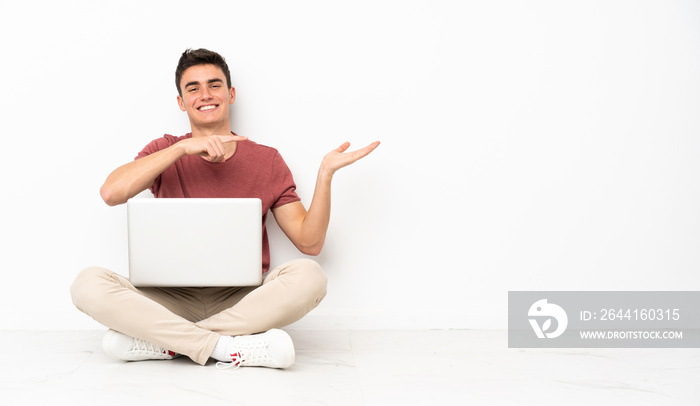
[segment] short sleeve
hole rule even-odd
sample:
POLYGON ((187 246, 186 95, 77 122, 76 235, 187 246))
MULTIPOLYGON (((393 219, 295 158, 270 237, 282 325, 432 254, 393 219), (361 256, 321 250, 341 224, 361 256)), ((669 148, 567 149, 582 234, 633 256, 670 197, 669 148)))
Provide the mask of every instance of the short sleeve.
POLYGON ((296 186, 291 172, 287 165, 279 153, 275 152, 272 162, 272 170, 271 185, 273 193, 273 203, 271 208, 276 208, 292 202, 299 201, 301 200, 296 192, 296 186))
MULTIPOLYGON (((178 141, 175 137, 166 134, 162 137, 152 141, 143 148, 137 155, 133 160, 137 160, 166 148, 171 145, 178 141)), ((154 179, 153 183, 148 189, 156 196, 161 183, 161 174, 154 179)))

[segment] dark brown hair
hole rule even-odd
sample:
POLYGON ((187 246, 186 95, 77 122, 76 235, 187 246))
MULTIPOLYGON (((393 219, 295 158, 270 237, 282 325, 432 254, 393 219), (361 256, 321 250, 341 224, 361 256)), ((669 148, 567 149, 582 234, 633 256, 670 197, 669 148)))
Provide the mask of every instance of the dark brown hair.
POLYGON ((225 75, 228 88, 232 87, 229 68, 224 59, 220 54, 206 49, 187 49, 181 56, 176 69, 176 75, 175 80, 178 93, 182 97, 182 91, 180 87, 180 82, 184 71, 193 66, 207 64, 215 65, 221 69, 225 75))

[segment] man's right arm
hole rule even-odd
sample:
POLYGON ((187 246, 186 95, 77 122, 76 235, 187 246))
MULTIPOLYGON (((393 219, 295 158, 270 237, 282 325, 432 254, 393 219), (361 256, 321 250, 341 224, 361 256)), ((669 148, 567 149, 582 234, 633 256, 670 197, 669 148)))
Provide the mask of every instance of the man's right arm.
POLYGON ((248 138, 237 136, 215 136, 192 138, 180 141, 166 148, 121 166, 110 173, 100 190, 101 197, 110 207, 122 204, 152 185, 155 179, 164 171, 184 155, 198 155, 211 162, 223 162, 225 155, 224 143, 244 140, 248 138))
POLYGON ((113 171, 107 178, 100 190, 100 195, 107 205, 114 206, 125 203, 130 198, 136 195, 152 185, 157 176, 158 176, 177 160, 184 155, 181 148, 176 143, 169 147, 121 166, 113 171))

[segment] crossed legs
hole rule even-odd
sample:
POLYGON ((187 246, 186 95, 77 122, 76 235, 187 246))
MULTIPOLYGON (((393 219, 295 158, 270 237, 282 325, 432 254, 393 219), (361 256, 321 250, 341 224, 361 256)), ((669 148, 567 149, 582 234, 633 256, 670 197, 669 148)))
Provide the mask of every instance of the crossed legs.
POLYGON ((130 336, 149 341, 161 347, 187 356, 200 365, 205 365, 221 335, 231 336, 247 335, 285 326, 300 319, 318 305, 325 296, 327 280, 320 267, 316 262, 306 259, 298 259, 284 264, 269 271, 260 287, 226 288, 136 288, 123 276, 99 267, 88 268, 80 272, 71 287, 71 295, 77 308, 105 326, 130 336))

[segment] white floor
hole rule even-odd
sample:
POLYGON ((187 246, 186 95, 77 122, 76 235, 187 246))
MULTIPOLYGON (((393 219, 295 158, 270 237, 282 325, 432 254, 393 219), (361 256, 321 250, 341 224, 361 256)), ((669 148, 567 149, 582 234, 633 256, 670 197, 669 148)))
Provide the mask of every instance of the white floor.
POLYGON ((110 358, 101 349, 102 331, 34 332, 0 332, 0 404, 5 405, 232 405, 449 405, 700 405, 700 349, 575 349, 539 350, 507 349, 507 331, 451 330, 391 331, 326 331, 290 330, 297 349, 297 361, 290 369, 242 368, 235 370, 217 370, 212 362, 203 368, 183 357, 172 361, 122 362, 110 358))

